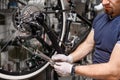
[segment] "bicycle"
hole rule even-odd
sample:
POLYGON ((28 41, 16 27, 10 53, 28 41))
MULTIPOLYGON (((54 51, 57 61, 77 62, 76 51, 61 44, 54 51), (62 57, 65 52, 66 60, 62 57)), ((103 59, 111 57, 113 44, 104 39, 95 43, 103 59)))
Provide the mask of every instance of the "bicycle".
POLYGON ((32 47, 33 51, 36 49, 36 47, 43 51, 46 55, 51 56, 55 51, 53 48, 51 43, 47 35, 43 29, 39 24, 30 25, 30 28, 28 25, 30 24, 24 23, 31 21, 29 20, 34 18, 30 15, 36 12, 40 12, 43 11, 48 13, 50 14, 46 15, 46 19, 49 19, 45 22, 49 25, 49 28, 52 27, 56 29, 54 33, 53 31, 52 33, 54 36, 55 37, 51 39, 58 39, 57 36, 59 36, 59 41, 61 41, 61 42, 55 41, 57 46, 61 45, 62 43, 61 44, 64 35, 65 25, 65 13, 56 13, 57 10, 64 10, 63 0, 55 0, 57 1, 49 0, 43 0, 39 3, 43 5, 41 7, 39 7, 32 4, 18 7, 19 8, 15 9, 16 11, 13 15, 13 23, 15 27, 14 29, 10 29, 6 31, 1 32, 1 34, 5 34, 6 37, 3 37, 0 42, 1 48, 0 52, 1 54, 2 61, 0 61, 1 62, 0 69, 0 77, 6 79, 25 79, 36 75, 45 69, 49 64, 48 62, 40 58, 34 54, 32 54, 21 46, 23 43, 24 45, 22 46, 29 46, 30 50, 32 47), (40 9, 42 7, 44 8, 40 9), (21 42, 22 40, 22 44, 21 42), (35 44, 34 42, 35 40, 35 44), (52 20, 49 20, 50 19, 52 20), (40 42, 42 43, 39 43, 40 42), (37 45, 38 44, 40 45, 37 45), (25 53, 27 54, 24 54, 25 53), (7 55, 9 56, 6 56, 7 55), (15 55, 17 56, 14 56, 15 55), (4 63, 5 62, 7 63, 4 63))
POLYGON ((40 8, 37 6, 33 4, 26 5, 26 6, 20 9, 16 9, 18 10, 13 14, 13 23, 15 27, 16 28, 8 31, 9 35, 9 36, 6 37, 1 39, 0 43, 1 47, 0 53, 2 54, 6 54, 8 58, 7 57, 5 61, 8 63, 4 64, 3 65, 4 59, 3 60, 3 62, 1 61, 2 59, 1 59, 4 55, 1 55, 0 62, 1 62, 0 67, 0 77, 6 79, 24 79, 32 77, 36 75, 41 72, 48 67, 49 63, 37 55, 37 54, 41 54, 40 53, 36 51, 39 51, 50 57, 55 54, 59 53, 61 54, 65 53, 67 55, 75 49, 87 36, 91 29, 91 21, 84 17, 76 13, 73 8, 74 8, 74 6, 72 0, 69 1, 70 6, 71 8, 70 10, 66 10, 64 7, 64 0, 42 0, 42 5, 40 8), (82 28, 85 28, 85 30, 80 36, 79 31, 72 35, 69 34, 71 34, 71 30, 70 29, 72 24, 78 24, 82 26, 82 28), (69 17, 66 17, 66 12, 70 13, 69 14, 69 17), (72 41, 72 45, 71 43, 72 41))

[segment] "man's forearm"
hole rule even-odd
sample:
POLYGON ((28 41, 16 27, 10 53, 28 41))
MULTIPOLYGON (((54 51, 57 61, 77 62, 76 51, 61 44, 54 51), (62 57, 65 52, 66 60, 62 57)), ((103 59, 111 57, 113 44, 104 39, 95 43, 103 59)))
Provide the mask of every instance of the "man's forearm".
POLYGON ((94 46, 91 44, 92 45, 88 45, 88 44, 84 42, 84 43, 81 44, 74 52, 70 54, 73 58, 73 62, 75 62, 82 59, 84 57, 93 50, 94 46))
POLYGON ((70 54, 73 58, 73 62, 77 61, 83 58, 84 57, 93 50, 95 44, 93 34, 94 36, 94 30, 91 30, 91 31, 84 42, 80 44, 76 50, 71 54, 70 54))
POLYGON ((107 63, 101 63, 103 64, 98 64, 88 65, 76 66, 75 69, 75 73, 79 75, 90 77, 97 79, 106 80, 119 80, 117 76, 118 75, 116 75, 113 73, 118 71, 115 71, 114 67, 113 67, 107 63))

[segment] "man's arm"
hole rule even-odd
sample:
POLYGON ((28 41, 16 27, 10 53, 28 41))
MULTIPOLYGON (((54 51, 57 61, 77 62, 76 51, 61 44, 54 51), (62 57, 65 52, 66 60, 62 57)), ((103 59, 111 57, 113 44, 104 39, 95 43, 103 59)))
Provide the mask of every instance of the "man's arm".
POLYGON ((110 80, 116 80, 120 79, 120 44, 117 43, 114 48, 112 54, 108 63, 94 64, 92 65, 78 66, 75 67, 75 73, 80 75, 84 75, 85 76, 99 79, 110 80))
POLYGON ((91 30, 91 31, 85 41, 79 45, 77 49, 72 53, 69 55, 72 56, 73 60, 73 62, 74 62, 81 59, 87 55, 87 54, 93 50, 94 46, 94 30, 91 30))

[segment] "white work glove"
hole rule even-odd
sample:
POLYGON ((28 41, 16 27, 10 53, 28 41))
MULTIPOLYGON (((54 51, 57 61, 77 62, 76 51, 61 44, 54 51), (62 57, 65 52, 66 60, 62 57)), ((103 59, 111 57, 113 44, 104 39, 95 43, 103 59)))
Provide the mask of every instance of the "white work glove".
POLYGON ((63 76, 70 76, 71 74, 71 72, 73 64, 72 64, 65 62, 56 62, 56 65, 55 63, 54 68, 58 75, 63 76))
POLYGON ((63 54, 56 54, 52 56, 52 60, 58 62, 62 62, 60 61, 65 62, 73 63, 73 59, 72 56, 68 55, 70 56, 67 56, 63 54))

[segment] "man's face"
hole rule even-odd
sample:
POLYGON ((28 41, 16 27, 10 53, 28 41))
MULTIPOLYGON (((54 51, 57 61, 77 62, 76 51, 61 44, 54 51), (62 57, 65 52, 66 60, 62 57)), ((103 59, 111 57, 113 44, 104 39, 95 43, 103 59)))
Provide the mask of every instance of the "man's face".
POLYGON ((115 17, 119 15, 120 15, 120 0, 102 0, 102 2, 105 12, 109 15, 113 17, 115 17))

